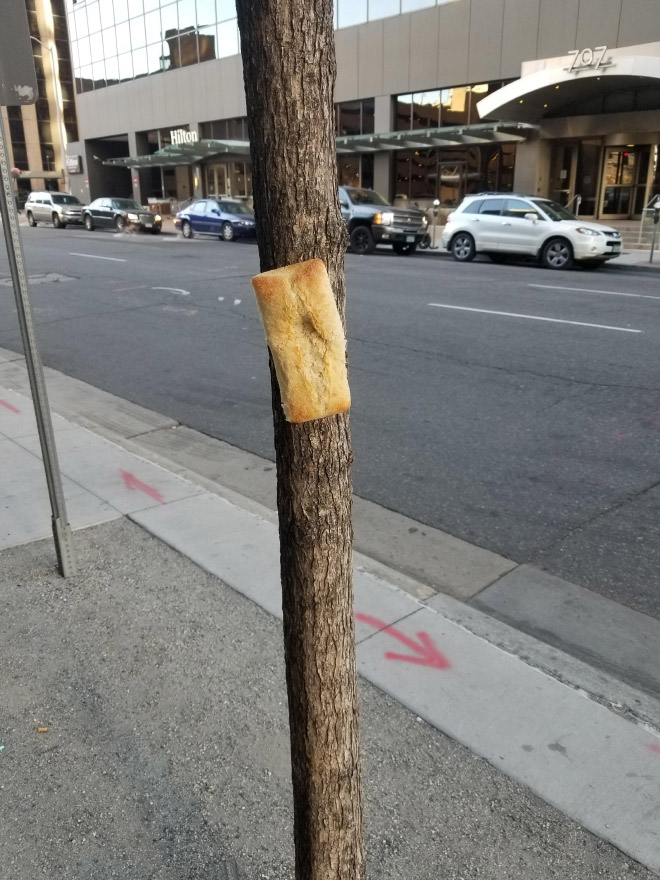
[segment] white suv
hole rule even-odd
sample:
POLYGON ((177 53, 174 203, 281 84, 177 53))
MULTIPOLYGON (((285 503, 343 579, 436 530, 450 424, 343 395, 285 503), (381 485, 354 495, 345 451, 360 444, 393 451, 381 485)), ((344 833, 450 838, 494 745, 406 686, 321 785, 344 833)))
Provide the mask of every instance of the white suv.
POLYGON ((588 268, 594 268, 621 254, 621 235, 617 230, 591 221, 580 220, 562 206, 548 199, 509 193, 483 193, 466 197, 457 209, 449 215, 442 234, 442 244, 458 261, 465 262, 472 260, 476 253, 485 253, 496 263, 511 255, 529 256, 540 260, 546 267, 554 269, 568 269, 574 261, 588 268))

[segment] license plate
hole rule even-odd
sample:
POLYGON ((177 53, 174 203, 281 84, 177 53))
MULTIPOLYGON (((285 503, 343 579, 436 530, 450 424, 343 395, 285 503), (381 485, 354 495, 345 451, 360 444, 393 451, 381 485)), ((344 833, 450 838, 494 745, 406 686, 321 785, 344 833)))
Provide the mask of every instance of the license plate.
POLYGON ((407 235, 409 236, 406 236, 406 242, 409 243, 414 243, 415 239, 415 237, 411 235, 407 235))
POLYGON ((152 227, 153 225, 153 221, 148 220, 145 222, 145 226, 148 227, 152 227))
POLYGON ((611 249, 613 252, 617 252, 621 250, 621 245, 617 243, 618 244, 615 244, 611 245, 611 249))

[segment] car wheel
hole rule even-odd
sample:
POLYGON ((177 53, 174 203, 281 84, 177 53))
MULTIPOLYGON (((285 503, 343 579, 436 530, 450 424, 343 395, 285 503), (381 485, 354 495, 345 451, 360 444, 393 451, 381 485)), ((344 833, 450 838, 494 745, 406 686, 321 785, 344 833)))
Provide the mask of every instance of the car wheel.
POLYGON ((417 243, 407 243, 395 242, 393 244, 393 248, 396 253, 400 255, 408 255, 412 254, 416 251, 417 247, 417 243))
POLYGON ((193 230, 190 222, 186 220, 182 224, 182 236, 186 239, 191 239, 193 236, 193 230))
POLYGON ((542 262, 544 266, 550 269, 566 269, 570 268, 573 262, 573 252, 571 244, 565 239, 561 238, 550 239, 544 246, 542 253, 542 262))
POLYGON ((84 218, 83 224, 85 229, 88 231, 94 231, 94 226, 93 221, 91 215, 87 214, 84 218))
POLYGON ((360 225, 353 228, 350 234, 350 246, 353 253, 361 255, 371 254, 375 248, 375 244, 371 230, 366 226, 360 225))
POLYGON ((123 232, 126 226, 125 219, 120 215, 115 217, 114 225, 117 232, 123 232))
POLYGON ((27 217, 29 226, 33 227, 37 227, 37 222, 34 218, 31 212, 27 212, 27 217))
POLYGON ((227 241, 232 241, 235 237, 234 229, 230 222, 224 222, 221 227, 221 236, 222 240, 227 241))
POLYGON ((589 271, 595 270, 599 268, 605 264, 606 260, 595 260, 591 261, 586 261, 579 264, 586 270, 591 270, 589 271))
POLYGON ((467 262, 474 259, 476 252, 474 240, 470 234, 466 233, 458 233, 453 238, 451 244, 451 252, 454 259, 460 262, 467 262))
POLYGON ((52 222, 54 227, 58 229, 64 228, 65 225, 61 220, 58 214, 57 213, 53 213, 52 218, 52 222))

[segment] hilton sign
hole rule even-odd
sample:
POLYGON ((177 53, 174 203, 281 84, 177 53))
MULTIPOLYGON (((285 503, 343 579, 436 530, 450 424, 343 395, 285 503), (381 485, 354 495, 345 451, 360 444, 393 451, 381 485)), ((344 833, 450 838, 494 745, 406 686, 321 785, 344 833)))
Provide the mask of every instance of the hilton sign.
POLYGON ((181 128, 174 130, 170 130, 171 145, 191 144, 198 142, 198 136, 197 132, 192 132, 181 128))

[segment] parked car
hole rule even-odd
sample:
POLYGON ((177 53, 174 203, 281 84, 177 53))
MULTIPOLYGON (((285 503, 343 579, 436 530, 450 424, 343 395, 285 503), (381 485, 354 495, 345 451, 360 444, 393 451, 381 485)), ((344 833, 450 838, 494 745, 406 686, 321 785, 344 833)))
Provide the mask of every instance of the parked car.
POLYGON ((134 200, 125 198, 103 197, 93 201, 83 210, 83 221, 85 228, 89 231, 99 228, 112 228, 121 233, 127 228, 131 228, 156 234, 160 233, 162 226, 162 215, 150 212, 134 200))
POLYGON ((548 199, 509 193, 483 193, 466 197, 455 211, 448 216, 442 235, 442 245, 460 262, 471 261, 477 253, 486 253, 495 263, 511 255, 525 256, 540 260, 542 264, 551 269, 566 269, 576 262, 587 268, 596 268, 621 254, 621 234, 614 228, 576 217, 564 207, 548 199))
POLYGON ((350 250, 357 254, 371 254, 379 244, 391 245, 397 254, 412 254, 423 241, 427 231, 428 222, 422 210, 396 208, 374 190, 343 186, 339 190, 339 203, 342 214, 347 224, 350 240, 350 250))
POLYGON ((25 211, 29 225, 33 227, 39 222, 50 222, 57 228, 64 228, 69 224, 81 224, 83 205, 78 198, 68 193, 45 191, 31 191, 25 203, 25 211))
POLYGON ((253 213, 244 203, 227 199, 208 198, 194 201, 185 209, 177 213, 174 222, 175 228, 181 231, 184 238, 190 239, 195 234, 216 236, 225 241, 231 241, 238 237, 254 237, 256 233, 255 218, 253 213))

